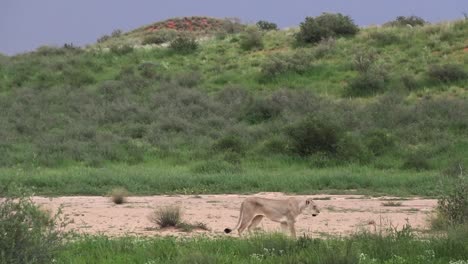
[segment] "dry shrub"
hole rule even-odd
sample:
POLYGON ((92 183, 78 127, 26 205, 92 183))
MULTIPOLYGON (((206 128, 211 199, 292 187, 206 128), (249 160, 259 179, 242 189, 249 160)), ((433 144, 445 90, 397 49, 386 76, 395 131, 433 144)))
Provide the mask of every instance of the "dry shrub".
POLYGON ((150 215, 150 220, 161 228, 170 227, 175 227, 182 222, 181 219, 182 215, 181 208, 178 206, 166 206, 155 210, 151 216, 150 215))
POLYGON ((126 202, 126 199, 129 194, 127 190, 124 188, 120 187, 118 188, 114 188, 111 192, 111 200, 116 204, 122 204, 126 202))

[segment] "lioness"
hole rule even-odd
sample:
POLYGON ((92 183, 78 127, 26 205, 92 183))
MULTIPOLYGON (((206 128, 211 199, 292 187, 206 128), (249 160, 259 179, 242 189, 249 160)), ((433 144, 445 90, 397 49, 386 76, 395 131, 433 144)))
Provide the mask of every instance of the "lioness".
MULTIPOLYGON (((239 236, 242 236, 242 232, 248 227, 249 232, 258 225, 265 216, 271 220, 280 223, 284 233, 288 227, 292 237, 296 238, 296 233, 294 225, 297 217, 300 214, 307 208, 312 208, 312 216, 317 216, 320 212, 314 201, 310 198, 303 200, 298 200, 294 198, 290 198, 285 200, 278 200, 255 197, 249 197, 244 200, 241 205, 239 220, 234 230, 238 228, 239 236)), ((227 228, 223 231, 226 233, 230 233, 233 229, 227 228)))

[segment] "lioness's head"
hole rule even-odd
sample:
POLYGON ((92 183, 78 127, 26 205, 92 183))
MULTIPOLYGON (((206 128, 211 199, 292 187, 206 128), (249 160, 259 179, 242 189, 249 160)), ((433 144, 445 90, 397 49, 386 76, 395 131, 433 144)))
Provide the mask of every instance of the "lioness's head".
POLYGON ((312 211, 312 216, 317 216, 320 212, 319 208, 318 207, 315 202, 314 202, 312 198, 310 198, 306 199, 306 203, 305 201, 307 207, 309 207, 312 211))

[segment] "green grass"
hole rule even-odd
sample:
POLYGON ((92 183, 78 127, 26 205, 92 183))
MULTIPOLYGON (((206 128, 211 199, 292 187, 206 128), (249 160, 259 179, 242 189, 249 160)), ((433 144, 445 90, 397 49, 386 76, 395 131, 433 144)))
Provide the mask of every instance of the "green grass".
POLYGON ((291 240, 283 236, 274 234, 255 236, 245 239, 221 238, 190 238, 186 239, 166 238, 134 238, 130 237, 111 239, 103 236, 93 237, 86 237, 67 244, 65 249, 57 257, 57 262, 74 264, 85 263, 229 263, 335 263, 359 263, 363 264, 378 263, 425 263, 449 263, 449 261, 468 260, 468 240, 465 232, 451 233, 447 236, 431 237, 422 239, 415 237, 409 232, 403 231, 395 232, 389 236, 365 234, 358 234, 350 237, 321 239, 301 238, 297 240, 291 240))
POLYGON ((37 168, 33 169, 13 168, 6 168, 0 169, 0 184, 4 185, 10 182, 33 189, 36 194, 47 195, 105 195, 116 187, 122 187, 135 195, 166 194, 252 193, 268 191, 304 194, 317 193, 357 193, 361 194, 416 195, 432 196, 437 194, 438 185, 442 178, 439 172, 433 171, 427 171, 421 172, 392 169, 381 170, 370 167, 355 165, 318 169, 296 162, 289 163, 285 161, 272 159, 264 162, 245 162, 240 171, 216 171, 212 173, 203 173, 193 172, 194 163, 185 164, 175 164, 165 160, 132 166, 123 164, 109 164, 102 168, 94 168, 79 166, 68 166, 61 168, 37 168))

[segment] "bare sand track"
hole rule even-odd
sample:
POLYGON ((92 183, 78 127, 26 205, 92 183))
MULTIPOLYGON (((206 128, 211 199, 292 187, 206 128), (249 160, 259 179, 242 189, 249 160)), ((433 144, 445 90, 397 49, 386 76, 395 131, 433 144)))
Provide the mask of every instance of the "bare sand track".
MULTIPOLYGON (((177 195, 128 197, 127 202, 121 205, 114 204, 109 197, 91 196, 78 196, 49 198, 45 197, 34 197, 33 200, 47 210, 56 211, 61 205, 63 214, 71 223, 66 227, 78 233, 91 234, 102 234, 110 236, 136 235, 149 236, 167 235, 190 236, 201 233, 211 236, 223 235, 224 228, 236 226, 241 201, 250 195, 230 195, 177 195), (210 231, 198 231, 187 233, 173 229, 157 230, 149 218, 154 210, 167 205, 179 205, 183 212, 183 220, 190 223, 201 222, 207 225, 210 231)), ((296 227, 298 235, 306 234, 315 237, 327 234, 334 235, 346 235, 362 230, 368 230, 373 232, 386 229, 391 227, 401 229, 407 222, 415 229, 423 229, 427 228, 429 216, 438 202, 433 199, 386 197, 369 197, 357 195, 313 195, 311 196, 294 196, 299 198, 306 197, 311 197, 315 199, 321 210, 320 216, 314 217, 306 213, 298 217, 296 227)), ((280 231, 279 225, 266 219, 258 226, 263 230, 269 232, 280 231)), ((292 196, 279 193, 260 193, 255 196, 271 198, 283 198, 292 196)))

